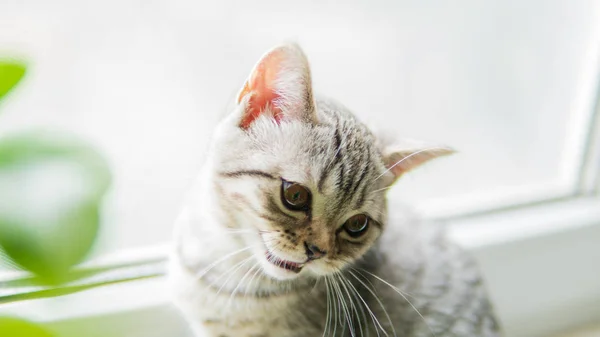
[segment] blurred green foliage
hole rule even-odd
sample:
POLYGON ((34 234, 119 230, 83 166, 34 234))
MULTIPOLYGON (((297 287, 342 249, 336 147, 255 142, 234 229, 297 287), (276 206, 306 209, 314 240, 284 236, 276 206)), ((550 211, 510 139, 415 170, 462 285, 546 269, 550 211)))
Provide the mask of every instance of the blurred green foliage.
POLYGON ((29 322, 20 319, 8 317, 0 317, 0 335, 4 337, 56 337, 56 336, 43 328, 39 326, 29 322))
MULTIPOLYGON (((38 275, 45 284, 57 284, 69 281, 69 270, 84 259, 94 245, 101 221, 100 217, 102 201, 111 183, 111 175, 107 162, 93 147, 76 138, 57 133, 38 131, 28 131, 0 138, 0 248, 15 264, 38 275)), ((15 318, 0 317, 0 337, 50 337, 55 336, 38 325, 15 318)), ((11 91, 26 73, 26 66, 21 63, 0 61, 0 100, 11 91)))
POLYGON ((24 64, 12 61, 0 61, 0 99, 6 95, 21 79, 25 75, 26 69, 24 64))
POLYGON ((99 207, 110 184, 110 173, 107 163, 93 148, 74 138, 47 132, 27 132, 0 139, 0 245, 11 259, 22 267, 35 273, 48 283, 59 283, 67 280, 68 272, 72 266, 82 261, 94 243, 98 230, 100 219, 99 207))

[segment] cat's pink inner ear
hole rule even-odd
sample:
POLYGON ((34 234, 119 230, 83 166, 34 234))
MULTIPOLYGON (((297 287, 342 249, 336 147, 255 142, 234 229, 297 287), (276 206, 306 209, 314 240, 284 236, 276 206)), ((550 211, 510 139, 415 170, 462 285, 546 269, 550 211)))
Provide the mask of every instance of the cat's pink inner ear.
POLYGON ((281 120, 281 108, 273 104, 279 97, 274 84, 281 69, 281 65, 283 57, 281 50, 273 50, 262 58, 253 71, 240 92, 237 100, 239 105, 245 96, 250 95, 243 118, 240 123, 241 128, 248 128, 255 119, 259 117, 262 112, 269 106, 271 112, 276 121, 281 120))
POLYGON ((384 163, 388 171, 392 173, 394 177, 393 182, 405 173, 412 170, 433 159, 443 156, 449 155, 455 152, 453 149, 446 147, 427 147, 425 148, 409 148, 399 149, 389 148, 384 151, 383 155, 384 163))
POLYGON ((312 96, 310 78, 310 73, 307 60, 298 46, 291 44, 277 47, 266 53, 254 68, 237 97, 237 104, 245 103, 243 114, 240 123, 240 127, 246 129, 260 116, 266 112, 279 123, 283 117, 299 118, 308 113, 312 113, 311 109, 312 105, 312 96))

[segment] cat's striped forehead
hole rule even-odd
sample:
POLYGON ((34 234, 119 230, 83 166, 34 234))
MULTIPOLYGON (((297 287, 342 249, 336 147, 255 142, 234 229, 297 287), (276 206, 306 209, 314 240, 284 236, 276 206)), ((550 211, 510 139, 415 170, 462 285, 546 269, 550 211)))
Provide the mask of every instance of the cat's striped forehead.
POLYGON ((378 178, 385 169, 380 158, 380 154, 374 143, 374 139, 369 130, 351 115, 338 106, 322 103, 319 107, 319 116, 328 138, 328 142, 314 146, 320 153, 311 154, 318 158, 313 168, 313 177, 318 193, 326 196, 326 202, 323 207, 325 212, 330 214, 362 209, 375 199, 371 193, 378 188, 378 178))

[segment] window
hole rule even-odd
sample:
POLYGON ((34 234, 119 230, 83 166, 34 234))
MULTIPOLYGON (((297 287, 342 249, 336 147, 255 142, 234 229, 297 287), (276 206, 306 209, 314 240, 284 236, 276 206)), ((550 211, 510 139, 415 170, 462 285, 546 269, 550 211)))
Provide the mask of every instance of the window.
MULTIPOLYGON (((411 204, 429 216, 463 221, 466 216, 516 208, 535 215, 547 212, 536 207, 576 202, 584 217, 594 223, 594 197, 600 185, 600 120, 597 109, 600 33, 600 4, 595 0, 478 2, 465 0, 446 2, 380 0, 339 4, 307 1, 284 5, 272 0, 257 3, 152 1, 146 3, 107 1, 92 3, 31 0, 0 4, 0 51, 22 55, 31 61, 31 70, 17 96, 4 103, 0 133, 30 126, 47 126, 80 134, 95 144, 109 158, 116 180, 105 210, 106 220, 97 256, 109 253, 127 254, 132 249, 167 244, 173 221, 200 165, 211 133, 259 56, 274 44, 291 39, 301 43, 311 62, 316 90, 347 105, 366 122, 398 131, 399 136, 446 144, 458 150, 458 154, 430 164, 404 177, 389 197, 411 204), (589 195, 583 204, 573 200, 589 195)), ((495 237, 496 229, 479 220, 469 229, 495 237)), ((544 225, 538 234, 542 237, 548 227, 544 225)), ((502 222, 507 215, 495 212, 502 222)), ((463 233, 463 238, 478 239, 463 233)))

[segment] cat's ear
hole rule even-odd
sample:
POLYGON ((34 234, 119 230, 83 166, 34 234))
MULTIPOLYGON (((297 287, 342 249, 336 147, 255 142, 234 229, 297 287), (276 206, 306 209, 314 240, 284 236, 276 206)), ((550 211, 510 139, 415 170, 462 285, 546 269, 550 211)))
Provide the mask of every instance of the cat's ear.
POLYGON ((393 184, 397 179, 405 173, 410 171, 433 159, 452 154, 456 151, 448 147, 428 145, 420 142, 407 140, 407 141, 392 143, 383 145, 381 149, 382 159, 387 170, 389 179, 388 185, 393 184))
POLYGON ((240 128, 247 129, 261 114, 271 117, 277 122, 287 119, 293 119, 311 122, 316 122, 315 105, 312 92, 310 71, 308 61, 301 49, 295 44, 285 44, 272 49, 263 56, 255 66, 237 97, 237 103, 241 106, 242 114, 239 124, 240 128))

